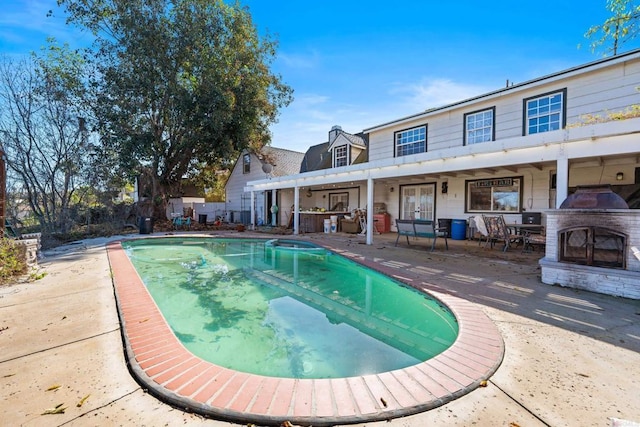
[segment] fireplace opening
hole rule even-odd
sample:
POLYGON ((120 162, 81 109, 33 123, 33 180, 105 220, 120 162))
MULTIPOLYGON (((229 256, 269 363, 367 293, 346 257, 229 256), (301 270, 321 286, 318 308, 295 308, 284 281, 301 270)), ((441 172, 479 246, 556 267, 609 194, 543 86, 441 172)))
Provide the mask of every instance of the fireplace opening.
POLYGON ((593 226, 580 226, 559 231, 560 249, 560 262, 579 264, 600 267, 625 269, 626 249, 627 235, 606 228, 593 226))

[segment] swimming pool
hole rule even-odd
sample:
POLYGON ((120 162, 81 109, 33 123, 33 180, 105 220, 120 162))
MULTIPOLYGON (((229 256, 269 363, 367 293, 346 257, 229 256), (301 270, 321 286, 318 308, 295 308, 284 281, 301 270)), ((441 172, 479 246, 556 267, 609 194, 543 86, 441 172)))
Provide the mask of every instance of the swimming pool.
POLYGON ((444 351, 455 341, 458 331, 457 321, 451 312, 437 300, 318 246, 292 240, 182 238, 144 239, 122 243, 129 257, 173 331, 187 349, 204 360, 238 371, 267 376, 293 378, 339 378, 380 373, 415 365, 444 351))
MULTIPOLYGON (((504 343, 495 325, 476 305, 448 292, 440 292, 435 288, 429 292, 454 313, 459 325, 458 338, 449 348, 429 360, 405 368, 377 374, 328 379, 298 379, 271 377, 234 371, 204 360, 190 352, 176 337, 126 254, 119 240, 107 245, 127 364, 132 375, 147 392, 174 407, 208 417, 246 424, 279 426, 285 421, 301 425, 328 426, 379 421, 415 414, 443 405, 474 390, 497 370, 504 355, 504 343)), ((343 253, 359 263, 422 288, 422 282, 412 279, 422 268, 421 264, 402 263, 402 270, 398 270, 399 263, 386 258, 378 251, 376 256, 361 256, 357 248, 331 244, 329 240, 324 245, 336 252, 343 253)), ((202 239, 212 239, 210 235, 201 235, 202 239)))

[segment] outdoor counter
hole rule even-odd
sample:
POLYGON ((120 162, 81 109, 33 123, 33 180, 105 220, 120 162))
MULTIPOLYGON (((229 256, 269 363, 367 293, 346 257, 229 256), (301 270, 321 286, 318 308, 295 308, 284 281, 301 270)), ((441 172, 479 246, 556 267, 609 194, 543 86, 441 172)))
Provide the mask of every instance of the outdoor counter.
POLYGON ((336 226, 338 231, 340 231, 340 219, 344 217, 347 212, 341 211, 340 212, 332 211, 318 212, 320 211, 301 211, 299 219, 300 231, 308 233, 319 232, 324 232, 324 220, 328 219, 332 216, 337 216, 338 220, 336 226))

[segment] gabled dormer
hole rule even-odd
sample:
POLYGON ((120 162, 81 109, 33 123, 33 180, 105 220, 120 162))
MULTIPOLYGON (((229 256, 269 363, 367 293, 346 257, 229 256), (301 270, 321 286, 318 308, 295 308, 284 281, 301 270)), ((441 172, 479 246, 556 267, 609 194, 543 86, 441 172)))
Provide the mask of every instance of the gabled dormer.
POLYGON ((344 132, 340 126, 333 126, 329 134, 328 141, 311 147, 306 152, 299 172, 304 173, 319 170, 324 170, 342 166, 364 163, 368 161, 368 134, 362 133, 355 135, 344 132))
POLYGON ((331 131, 329 133, 329 146, 327 151, 331 154, 331 164, 333 168, 351 165, 355 163, 358 158, 363 155, 366 149, 366 145, 365 141, 362 137, 344 132, 341 127, 336 125, 332 127, 331 131))

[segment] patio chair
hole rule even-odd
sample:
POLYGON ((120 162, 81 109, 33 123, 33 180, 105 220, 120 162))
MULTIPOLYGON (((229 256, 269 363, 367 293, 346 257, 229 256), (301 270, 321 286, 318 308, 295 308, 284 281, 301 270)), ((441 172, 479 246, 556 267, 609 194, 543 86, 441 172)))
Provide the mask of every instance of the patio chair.
POLYGON ((182 216, 177 216, 173 218, 173 224, 175 229, 181 228, 190 229, 191 221, 191 217, 189 216, 186 217, 182 216))
POLYGON ((507 226, 503 215, 495 216, 488 216, 482 215, 483 219, 487 228, 488 238, 492 248, 495 243, 499 241, 505 242, 502 251, 505 252, 510 248, 512 243, 518 244, 523 242, 523 236, 512 232, 507 226))
POLYGON ((524 245, 523 246, 523 252, 532 252, 536 246, 540 246, 543 251, 546 246, 546 234, 534 233, 530 231, 525 231, 523 238, 524 245))
POLYGON ((436 240, 439 237, 444 239, 446 248, 448 251, 448 244, 447 235, 446 231, 440 231, 434 226, 434 222, 430 220, 414 220, 413 223, 416 237, 423 237, 427 238, 432 239, 431 252, 435 249, 436 240))
POLYGON ((472 217, 472 220, 475 225, 475 228, 479 234, 478 241, 479 239, 479 246, 482 244, 483 238, 485 242, 485 247, 489 242, 489 235, 487 227, 483 218, 480 214, 476 216, 472 217))
POLYGON ((342 232, 357 234, 361 231, 360 226, 360 213, 357 209, 349 218, 345 217, 340 219, 340 228, 342 232))
POLYGON ((7 219, 5 219, 5 225, 4 236, 7 237, 15 239, 19 239, 21 238, 21 234, 17 227, 7 219))
POLYGON ((498 216, 490 216, 482 215, 482 219, 485 225, 487 232, 487 240, 485 246, 485 248, 488 243, 492 249, 496 241, 500 239, 501 233, 498 224, 498 216))
POLYGON ((407 241, 407 245, 410 245, 409 237, 415 237, 415 229, 413 224, 413 220, 396 219, 397 237, 395 243, 397 247, 400 236, 405 236, 407 241))

